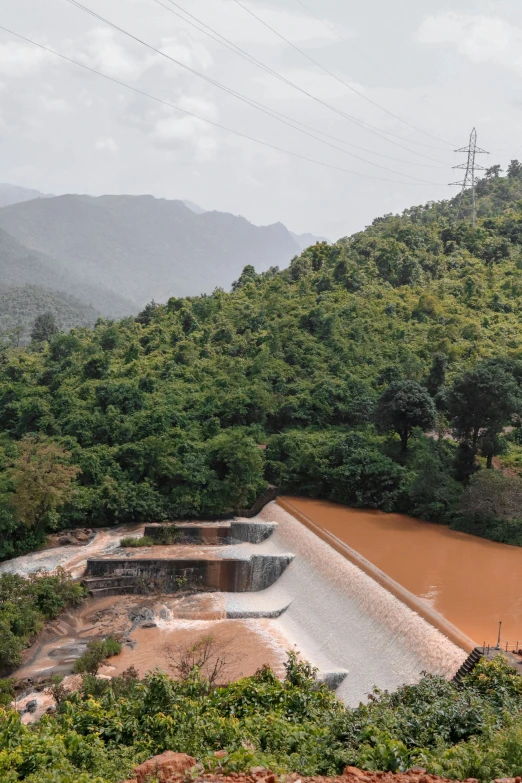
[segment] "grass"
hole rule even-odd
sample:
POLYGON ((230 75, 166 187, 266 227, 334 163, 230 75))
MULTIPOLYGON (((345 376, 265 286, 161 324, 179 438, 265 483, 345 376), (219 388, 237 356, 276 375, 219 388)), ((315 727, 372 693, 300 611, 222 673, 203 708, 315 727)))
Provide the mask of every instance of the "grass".
POLYGON ((144 536, 137 538, 131 536, 127 536, 120 540, 120 546, 126 548, 135 548, 151 546, 156 543, 154 539, 148 536, 144 536))

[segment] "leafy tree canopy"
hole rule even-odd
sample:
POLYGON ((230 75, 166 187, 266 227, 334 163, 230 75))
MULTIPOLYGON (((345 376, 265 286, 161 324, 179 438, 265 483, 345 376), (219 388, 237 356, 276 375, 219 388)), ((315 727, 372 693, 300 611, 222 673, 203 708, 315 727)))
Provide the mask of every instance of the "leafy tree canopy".
POLYGON ((33 328, 31 332, 31 338, 33 342, 38 342, 49 341, 59 330, 54 316, 52 312, 46 312, 36 317, 33 328))
POLYGON ((383 432, 394 431, 399 435, 401 442, 401 452, 406 452, 409 438, 413 435, 415 427, 425 431, 433 427, 435 423, 435 405, 428 391, 418 383, 414 381, 399 381, 391 384, 379 399, 375 413, 375 418, 378 429, 383 432))

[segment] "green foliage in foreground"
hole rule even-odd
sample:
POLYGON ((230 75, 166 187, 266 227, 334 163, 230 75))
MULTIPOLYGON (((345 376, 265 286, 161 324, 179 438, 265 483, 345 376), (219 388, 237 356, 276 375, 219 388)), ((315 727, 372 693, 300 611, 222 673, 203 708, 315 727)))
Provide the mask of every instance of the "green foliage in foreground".
POLYGON ((19 665, 21 653, 30 641, 42 628, 46 622, 54 619, 67 608, 79 605, 85 596, 85 590, 78 584, 73 582, 65 571, 58 570, 53 576, 34 575, 27 579, 15 574, 4 573, 0 575, 0 673, 19 665))
POLYGON ((498 456, 522 463, 520 439, 507 440, 503 432, 522 414, 522 175, 520 165, 511 165, 506 178, 491 171, 479 186, 478 225, 454 221, 455 202, 433 203, 376 219, 367 229, 334 244, 318 243, 294 259, 287 270, 259 274, 247 266, 229 294, 219 289, 210 296, 171 299, 164 305, 149 304, 138 316, 115 323, 99 320, 93 330, 81 327, 26 348, 0 350, 0 559, 34 547, 44 533, 23 523, 12 495, 16 492, 9 471, 29 433, 59 445, 78 469, 74 498, 62 505, 49 523, 56 528, 229 515, 251 504, 270 480, 279 483, 281 489, 329 498, 347 504, 407 512, 515 543, 520 542, 521 516, 493 521, 480 513, 464 519, 459 498, 481 459, 490 467, 498 456), (458 443, 427 444, 420 431, 444 433, 449 427, 458 443))
POLYGON ((209 769, 217 764, 213 752, 224 748, 229 755, 218 763, 228 771, 241 770, 260 764, 281 773, 295 771, 304 775, 340 773, 346 763, 376 770, 404 770, 418 763, 430 771, 454 778, 476 777, 483 781, 522 773, 522 679, 499 658, 493 663, 481 662, 460 688, 435 676, 424 676, 419 684, 400 688, 396 693, 374 692, 367 705, 346 709, 325 686, 316 684, 313 671, 290 654, 285 681, 278 681, 269 668, 224 687, 212 689, 196 673, 185 682, 175 682, 163 674, 150 673, 143 682, 126 675, 109 682, 86 676, 82 691, 61 701, 56 716, 46 716, 34 727, 23 727, 16 712, 0 711, 0 779, 5 783, 25 780, 29 783, 115 783, 129 776, 134 765, 167 749, 189 753, 209 769))

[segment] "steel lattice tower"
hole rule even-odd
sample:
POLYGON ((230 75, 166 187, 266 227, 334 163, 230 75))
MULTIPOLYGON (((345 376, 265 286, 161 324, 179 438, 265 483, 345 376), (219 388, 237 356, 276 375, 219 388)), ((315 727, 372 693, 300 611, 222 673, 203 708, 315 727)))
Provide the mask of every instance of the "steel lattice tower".
POLYGON ((462 185, 458 203, 456 217, 457 222, 461 213, 463 200, 466 188, 471 187, 472 199, 472 225, 476 226, 476 202, 475 193, 476 177, 475 172, 479 170, 485 170, 485 167, 477 164, 475 159, 477 154, 490 154, 477 146, 477 133, 475 128, 473 128, 470 137, 468 146, 457 149, 455 152, 460 153, 467 153, 467 162, 453 167, 455 169, 460 169, 465 170, 464 180, 449 184, 456 185, 462 185))

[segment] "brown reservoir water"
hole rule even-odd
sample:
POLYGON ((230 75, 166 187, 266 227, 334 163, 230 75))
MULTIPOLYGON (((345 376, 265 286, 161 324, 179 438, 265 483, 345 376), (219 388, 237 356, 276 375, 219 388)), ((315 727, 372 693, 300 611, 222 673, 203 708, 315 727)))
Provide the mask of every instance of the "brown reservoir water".
POLYGON ((522 643, 522 548, 498 543, 451 530, 445 526, 424 522, 400 514, 388 514, 380 511, 352 509, 329 502, 292 497, 284 497, 287 501, 316 524, 336 536, 409 591, 420 598, 478 644, 487 643, 496 644, 498 624, 502 620, 502 639, 522 643))

